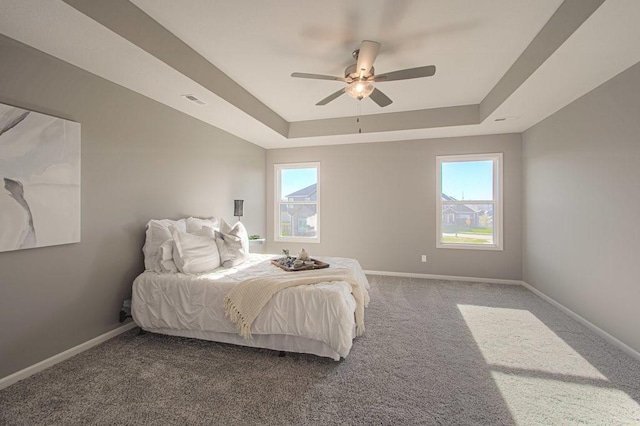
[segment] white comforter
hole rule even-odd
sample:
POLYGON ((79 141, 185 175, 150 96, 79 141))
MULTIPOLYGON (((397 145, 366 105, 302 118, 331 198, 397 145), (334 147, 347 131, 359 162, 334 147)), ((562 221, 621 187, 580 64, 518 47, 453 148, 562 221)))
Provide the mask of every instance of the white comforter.
MULTIPOLYGON (((199 275, 144 273, 137 277, 133 285, 132 312, 135 322, 144 329, 195 330, 228 333, 237 333, 235 326, 224 316, 223 305, 224 297, 233 286, 247 279, 266 275, 275 276, 296 273, 283 271, 269 262, 276 256, 251 254, 248 261, 236 267, 228 269, 220 268, 208 273, 199 275)), ((344 358, 349 353, 355 333, 355 301, 351 293, 351 285, 345 282, 334 282, 288 288, 277 293, 266 305, 253 324, 251 334, 282 334, 302 337, 323 342, 328 345, 344 358)), ((357 260, 344 258, 318 258, 334 267, 351 269, 363 286, 368 289, 369 284, 357 260)))

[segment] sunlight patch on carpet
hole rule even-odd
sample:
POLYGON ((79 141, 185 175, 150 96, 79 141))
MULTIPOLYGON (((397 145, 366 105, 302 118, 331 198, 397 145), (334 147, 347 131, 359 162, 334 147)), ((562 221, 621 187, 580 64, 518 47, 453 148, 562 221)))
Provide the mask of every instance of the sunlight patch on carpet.
POLYGON ((466 305, 457 305, 486 362, 493 365, 596 379, 606 380, 608 379, 529 311, 525 310, 466 305))
POLYGON ((526 310, 458 304, 458 308, 487 364, 492 376, 517 424, 543 423, 548 424, 562 424, 568 421, 572 424, 628 424, 629 418, 640 422, 640 405, 626 393, 614 385, 597 369, 532 313, 526 310))
POLYGON ((536 424, 636 424, 630 418, 640 423, 640 406, 624 392, 618 389, 602 387, 595 384, 574 383, 562 380, 523 376, 493 371, 491 375, 498 387, 516 423, 521 425, 536 424))

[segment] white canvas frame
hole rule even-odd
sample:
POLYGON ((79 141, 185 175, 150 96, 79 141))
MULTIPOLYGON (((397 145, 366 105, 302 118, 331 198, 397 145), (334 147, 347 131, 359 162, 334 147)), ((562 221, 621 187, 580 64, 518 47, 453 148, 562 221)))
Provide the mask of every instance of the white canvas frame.
POLYGON ((81 237, 81 217, 80 213, 81 183, 80 155, 81 131, 79 123, 8 105, 0 104, 0 252, 79 242, 81 237))

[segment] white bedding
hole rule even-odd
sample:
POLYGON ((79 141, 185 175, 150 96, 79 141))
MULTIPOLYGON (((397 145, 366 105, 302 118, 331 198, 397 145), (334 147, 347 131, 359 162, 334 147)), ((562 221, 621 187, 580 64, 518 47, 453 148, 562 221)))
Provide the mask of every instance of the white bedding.
MULTIPOLYGON (((252 325, 251 332, 255 337, 253 341, 238 339, 236 327, 225 316, 223 310, 224 297, 233 286, 247 279, 267 275, 274 276, 296 273, 283 271, 269 262, 275 255, 251 254, 247 262, 229 269, 219 268, 209 273, 199 275, 144 273, 137 277, 133 285, 132 312, 135 322, 145 330, 168 334, 202 338, 268 348, 313 353, 334 358, 346 357, 350 351, 355 333, 355 301, 351 293, 351 285, 345 282, 335 282, 289 288, 279 292, 270 300, 252 325), (262 345, 261 341, 268 342, 280 341, 289 343, 282 345, 274 344, 262 345), (305 341, 310 349, 304 351, 305 341), (321 346, 322 350, 314 349, 321 346)), ((319 259, 336 267, 351 269, 364 288, 369 289, 369 284, 357 260, 344 258, 329 257, 319 259)))

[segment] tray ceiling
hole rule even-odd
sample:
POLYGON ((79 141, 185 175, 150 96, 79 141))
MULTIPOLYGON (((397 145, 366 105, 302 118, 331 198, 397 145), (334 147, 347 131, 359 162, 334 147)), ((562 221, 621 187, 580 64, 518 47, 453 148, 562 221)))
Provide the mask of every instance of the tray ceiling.
POLYGON ((378 1, 253 1, 231 2, 152 0, 52 0, 18 0, 0 2, 0 33, 34 47, 264 147, 269 148, 516 132, 521 132, 639 61, 640 53, 632 41, 640 39, 640 2, 633 0, 540 0, 533 2, 526 0, 378 1), (377 86, 395 102, 383 109, 367 98, 360 102, 345 95, 321 108, 314 103, 341 88, 342 82, 290 78, 294 71, 342 76, 345 67, 354 62, 350 54, 365 38, 383 44, 375 63, 376 73, 433 64, 438 68, 435 77, 384 83, 377 86), (195 95, 207 104, 200 106, 183 98, 186 93, 195 95))

